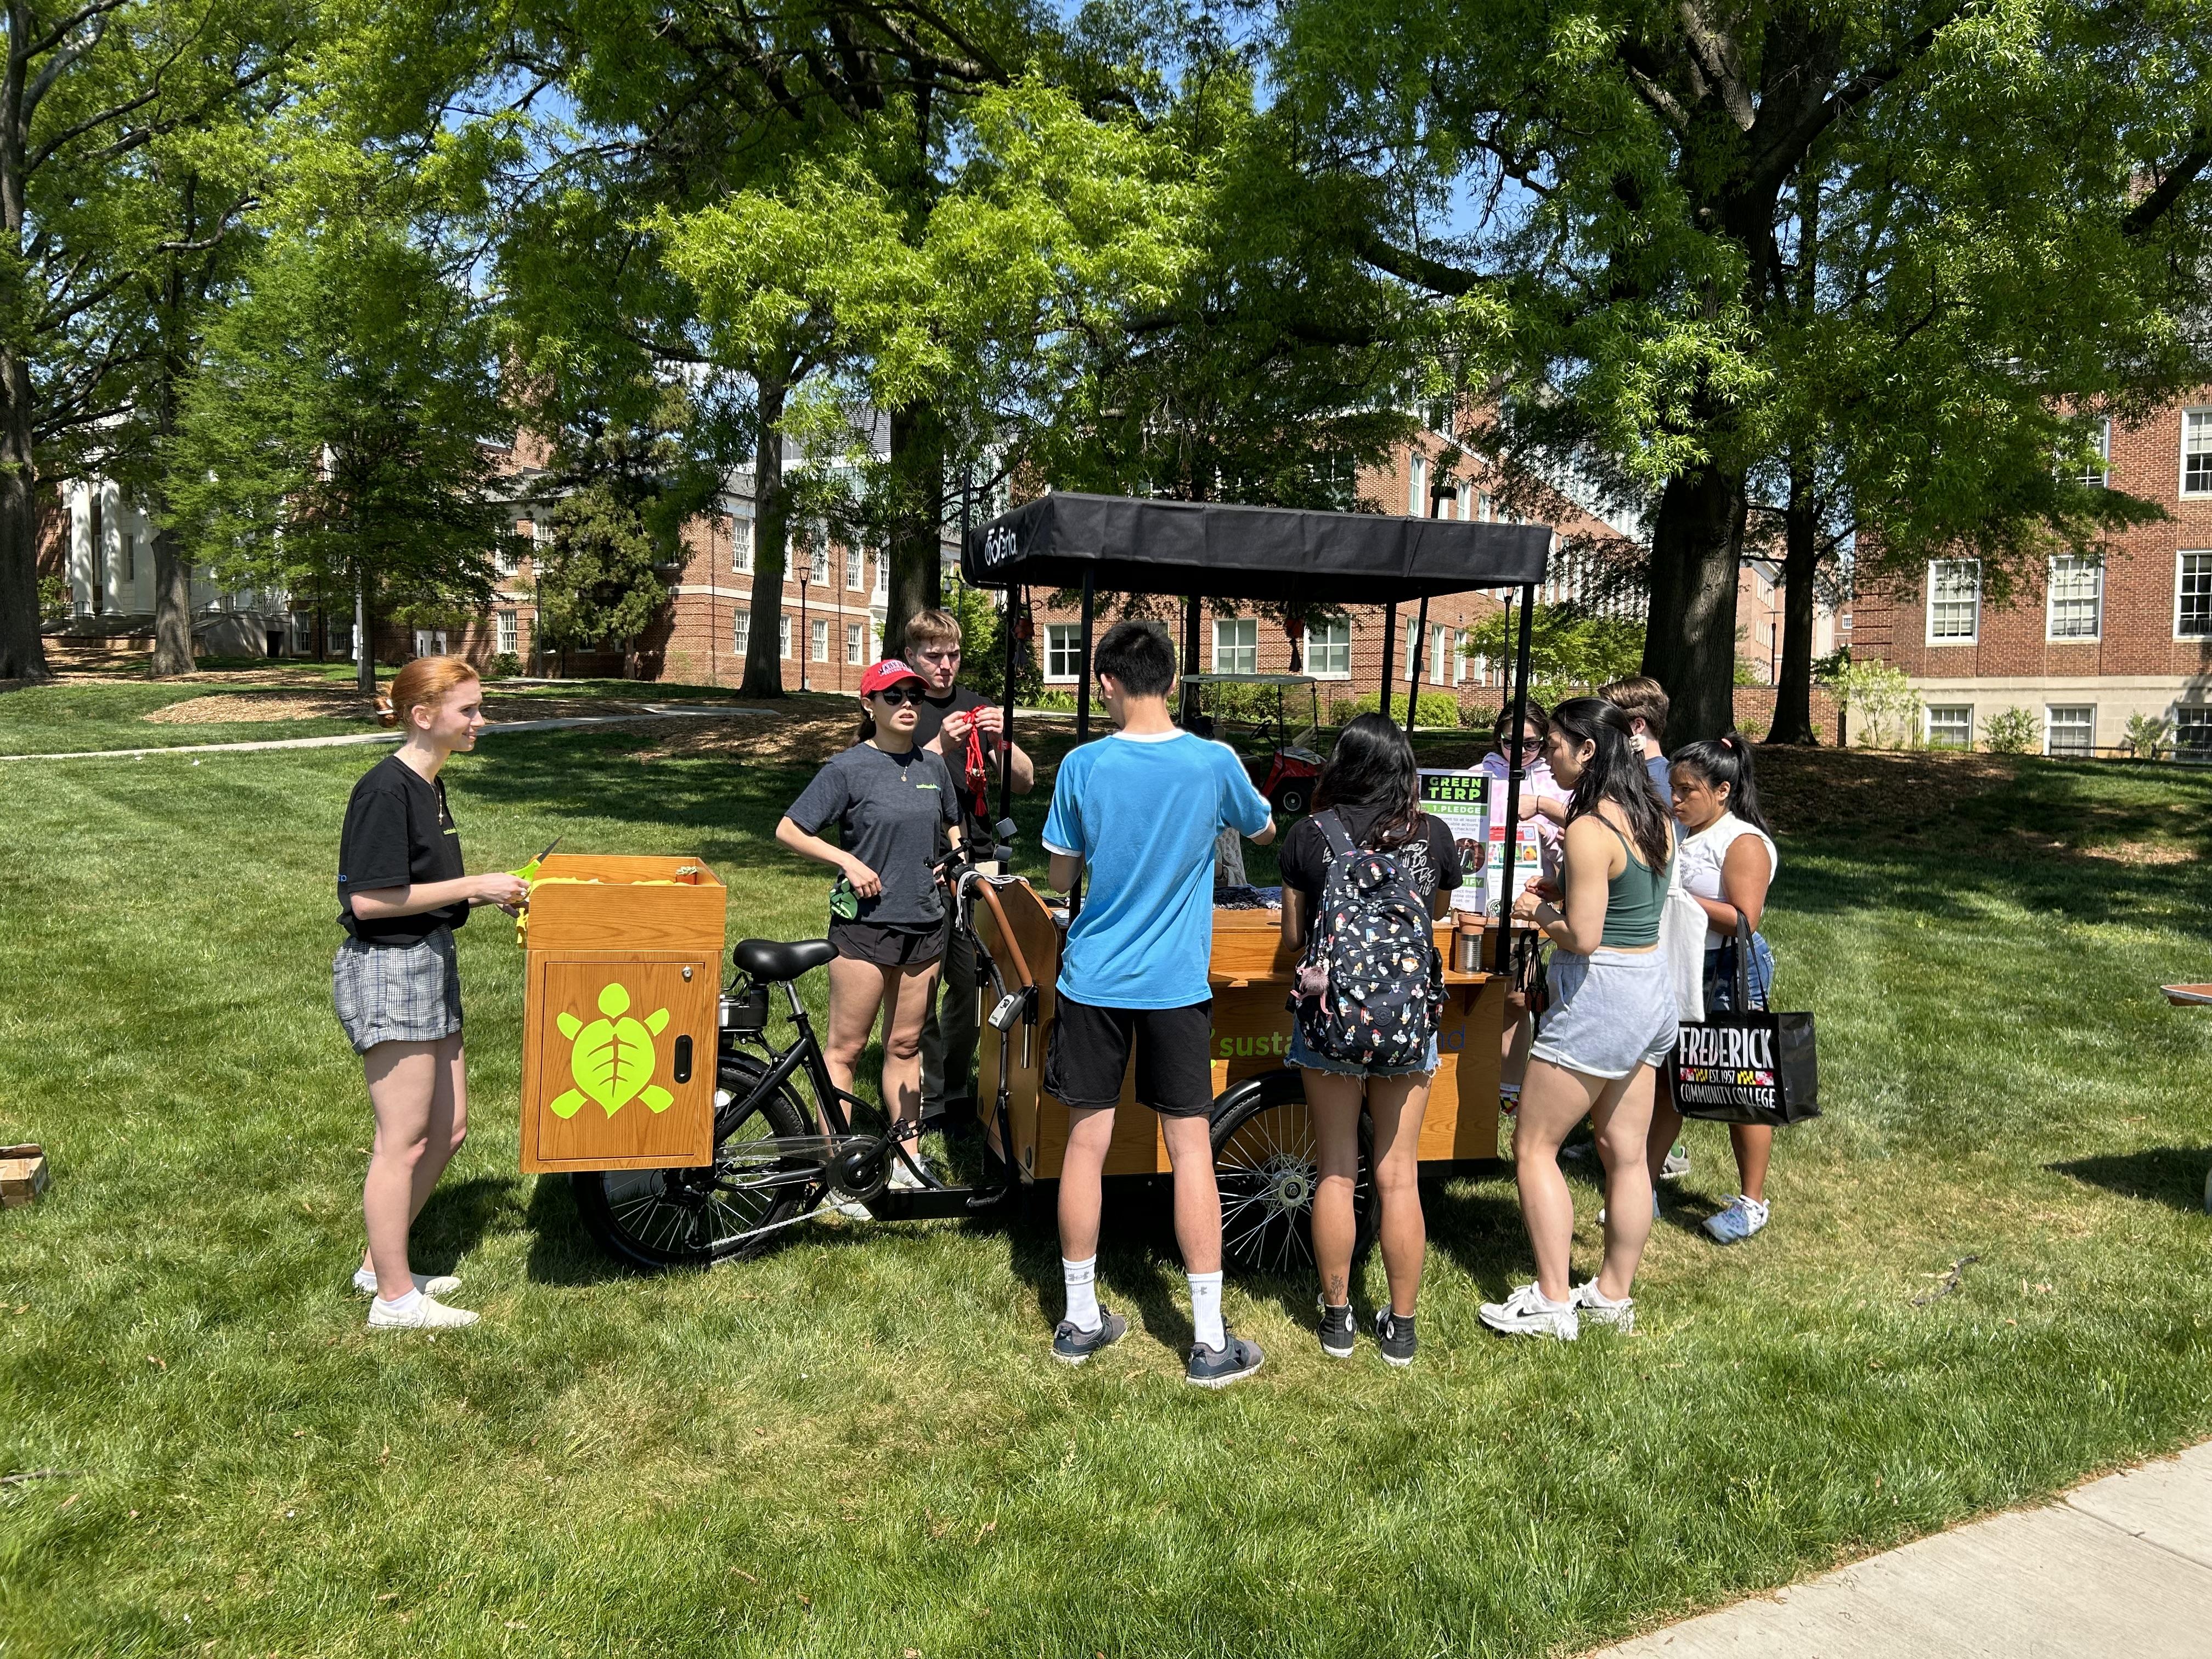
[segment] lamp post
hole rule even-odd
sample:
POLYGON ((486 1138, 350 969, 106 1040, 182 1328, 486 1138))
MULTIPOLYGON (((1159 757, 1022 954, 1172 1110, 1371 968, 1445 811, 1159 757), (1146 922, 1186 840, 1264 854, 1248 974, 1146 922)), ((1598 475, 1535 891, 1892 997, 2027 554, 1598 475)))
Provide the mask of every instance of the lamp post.
POLYGON ((799 690, 809 690, 809 653, 811 636, 808 629, 808 599, 807 590, 811 562, 811 553, 810 550, 797 577, 801 593, 801 626, 794 651, 799 663, 799 690))

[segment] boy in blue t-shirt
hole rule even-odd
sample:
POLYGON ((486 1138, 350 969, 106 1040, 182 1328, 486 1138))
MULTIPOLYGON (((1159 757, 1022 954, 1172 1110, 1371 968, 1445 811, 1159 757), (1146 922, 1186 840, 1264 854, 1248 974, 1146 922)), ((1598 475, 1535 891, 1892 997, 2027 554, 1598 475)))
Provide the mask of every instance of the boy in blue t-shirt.
POLYGON ((1177 729, 1167 708, 1176 669, 1172 646, 1158 627, 1127 621, 1108 630, 1094 653, 1095 673, 1115 732, 1071 752, 1060 763, 1042 842, 1052 856, 1051 885, 1066 892, 1089 870, 1089 891, 1065 943, 1042 1084, 1071 1113, 1058 1200, 1067 1315, 1054 1333, 1054 1356, 1077 1364, 1126 1334, 1127 1320, 1099 1307, 1094 1288, 1103 1169, 1133 1041, 1136 1100, 1159 1115, 1174 1176, 1176 1231, 1192 1289, 1195 1340, 1186 1370, 1191 1383, 1218 1388, 1257 1370, 1263 1358, 1257 1345, 1227 1334, 1221 1318, 1221 1217, 1211 1146, 1210 965, 1214 841, 1228 825, 1263 846, 1276 834, 1267 801, 1255 791, 1232 750, 1177 729))

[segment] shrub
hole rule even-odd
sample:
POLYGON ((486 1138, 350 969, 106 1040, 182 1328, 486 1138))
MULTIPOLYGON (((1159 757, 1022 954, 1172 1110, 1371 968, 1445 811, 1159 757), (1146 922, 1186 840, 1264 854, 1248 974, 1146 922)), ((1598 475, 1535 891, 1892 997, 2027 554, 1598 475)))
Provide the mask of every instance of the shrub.
POLYGON ((39 579, 37 590, 40 615, 42 622, 53 623, 66 621, 73 611, 73 596, 71 588, 66 579, 58 574, 52 574, 39 579))
POLYGON ((1903 671, 1879 661, 1846 662, 1840 666, 1833 683, 1835 694, 1850 713, 1857 746, 1873 748, 1905 748, 1919 742, 1922 702, 1903 671))
POLYGON ((511 653, 502 653, 493 655, 484 665, 480 677, 486 681, 503 679, 517 677, 522 673, 523 668, 520 655, 511 653))
POLYGON ((2120 747, 2124 752, 2137 758, 2154 760, 2160 758, 2167 748, 2171 734, 2171 724, 2163 718, 2138 713, 2130 716, 2126 723, 2120 747))
POLYGON ((1769 721, 1753 718, 1739 723, 1738 729, 1741 735, 1754 742, 1763 740, 1770 728, 1769 721))
POLYGON ((2026 708, 2013 707, 1990 716, 1983 721, 1983 745, 1989 752, 2002 754, 2027 754, 2035 748, 2039 726, 2033 712, 2026 708))
MULTIPOLYGON (((1455 696, 1448 692, 1421 692, 1415 717, 1417 727, 1457 727, 1461 723, 1460 704, 1455 696)), ((1359 714, 1379 711, 1379 695, 1371 693, 1355 697, 1332 700, 1327 708, 1327 718, 1330 725, 1340 727, 1359 714)), ((1402 720, 1406 701, 1402 691, 1393 696, 1393 717, 1402 720)))

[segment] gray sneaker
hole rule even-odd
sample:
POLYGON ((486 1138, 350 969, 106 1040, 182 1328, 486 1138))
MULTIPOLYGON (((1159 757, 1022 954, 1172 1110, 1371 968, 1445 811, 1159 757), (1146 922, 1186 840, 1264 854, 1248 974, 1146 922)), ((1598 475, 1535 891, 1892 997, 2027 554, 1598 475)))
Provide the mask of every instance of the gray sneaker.
POLYGON ((1414 1318, 1399 1316, 1387 1307, 1377 1311, 1373 1325, 1384 1361, 1395 1367, 1409 1366, 1416 1354, 1417 1339, 1414 1318))
POLYGON ((1194 1385, 1212 1389, 1224 1388, 1259 1370, 1263 1362, 1263 1353, 1257 1345, 1224 1332, 1224 1346, 1216 1348, 1194 1344, 1188 1360, 1186 1380, 1194 1385))
POLYGON ((1096 1331, 1082 1331, 1065 1320, 1056 1327, 1053 1341, 1054 1357, 1070 1365, 1080 1365, 1093 1355, 1118 1340, 1127 1333, 1127 1319, 1100 1305, 1101 1325, 1096 1331))
POLYGON ((1662 1162, 1656 1177, 1661 1182, 1678 1182, 1690 1171, 1692 1165, 1690 1157, 1685 1144, 1677 1141, 1669 1150, 1662 1162))

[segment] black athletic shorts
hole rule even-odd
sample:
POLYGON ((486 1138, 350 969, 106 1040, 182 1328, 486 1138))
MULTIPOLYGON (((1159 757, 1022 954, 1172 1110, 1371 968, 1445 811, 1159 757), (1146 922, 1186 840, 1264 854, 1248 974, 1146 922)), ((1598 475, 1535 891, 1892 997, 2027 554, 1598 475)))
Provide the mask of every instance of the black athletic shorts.
POLYGON ((1055 1018, 1048 1038, 1043 1088, 1071 1109, 1109 1108, 1118 1103, 1134 1039, 1136 1102, 1168 1118, 1209 1115, 1213 1103, 1211 1062, 1211 1000, 1168 1009, 1146 1010, 1096 1007, 1061 995, 1057 998, 1055 1018))
POLYGON ((884 967, 921 968, 940 958, 945 946, 945 929, 941 924, 920 930, 884 926, 864 921, 832 919, 826 937, 840 957, 884 967))

